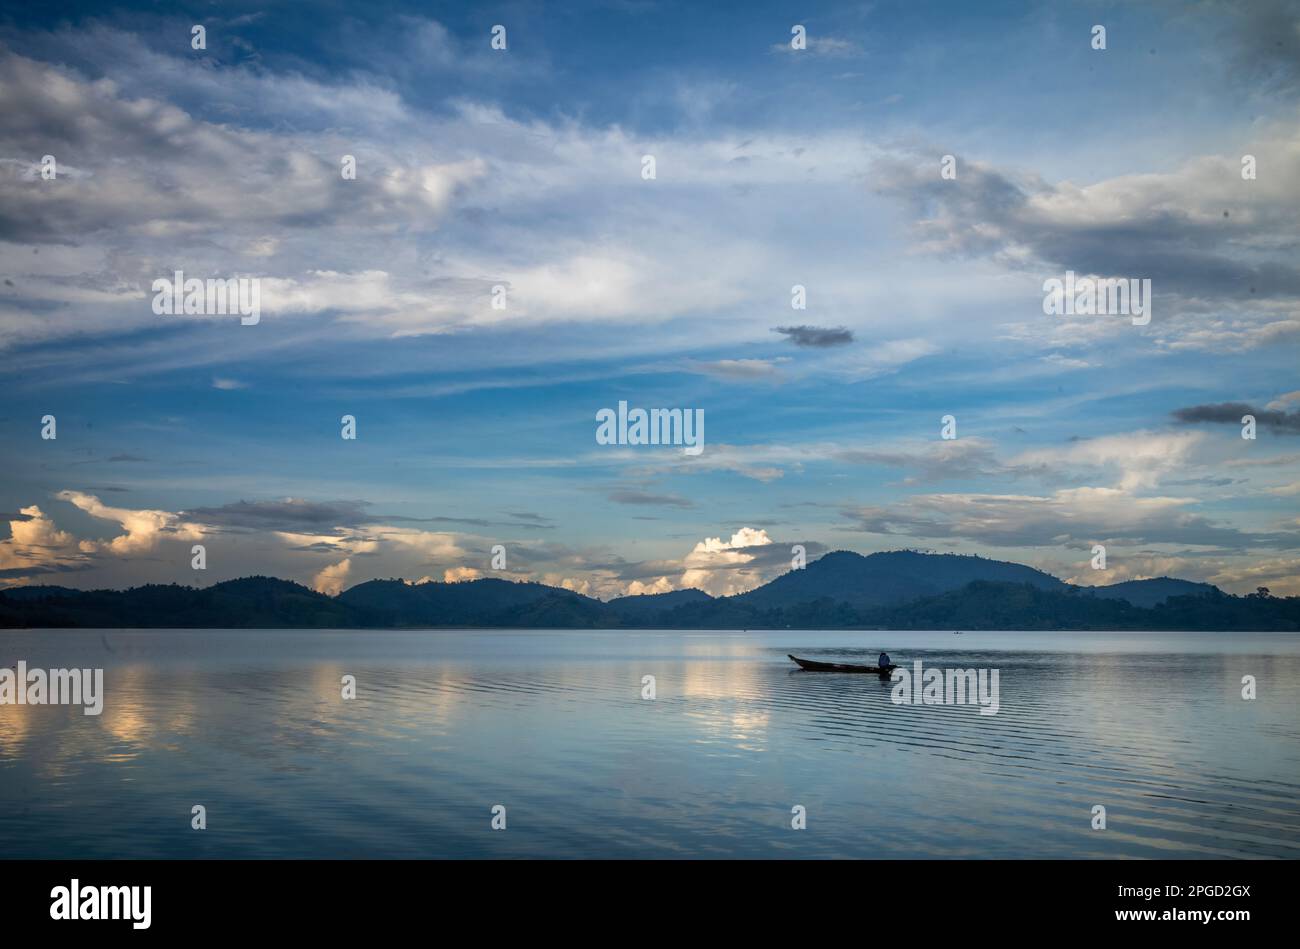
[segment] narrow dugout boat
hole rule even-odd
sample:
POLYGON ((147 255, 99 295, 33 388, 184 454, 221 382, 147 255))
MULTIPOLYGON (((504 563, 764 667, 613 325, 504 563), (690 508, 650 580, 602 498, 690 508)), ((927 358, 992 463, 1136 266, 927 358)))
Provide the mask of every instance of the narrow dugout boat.
POLYGON ((787 654, 790 659, 800 666, 800 668, 807 671, 874 674, 884 677, 888 676, 897 665, 891 665, 883 667, 840 663, 831 663, 802 659, 791 654, 787 654))

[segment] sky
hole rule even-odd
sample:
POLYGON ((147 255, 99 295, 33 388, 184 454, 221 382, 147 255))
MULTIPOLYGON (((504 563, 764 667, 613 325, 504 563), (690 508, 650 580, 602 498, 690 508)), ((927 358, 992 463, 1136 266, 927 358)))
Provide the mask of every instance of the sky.
POLYGON ((86 589, 277 575, 331 594, 371 578, 537 580, 602 598, 696 587, 717 595, 743 592, 791 568, 792 551, 926 549, 1019 561, 1085 585, 1167 575, 1211 582, 1230 592, 1300 593, 1300 5, 1294 2, 685 4, 627 1, 565 4, 31 4, 5 12, 0 38, 0 585, 53 584, 86 589), (620 405, 703 413, 704 447, 600 443, 597 413, 620 405), (1046 313, 1045 283, 1067 275, 1150 281, 1149 322, 1121 313, 1046 313), (260 317, 156 313, 155 280, 185 277, 256 280, 260 317))

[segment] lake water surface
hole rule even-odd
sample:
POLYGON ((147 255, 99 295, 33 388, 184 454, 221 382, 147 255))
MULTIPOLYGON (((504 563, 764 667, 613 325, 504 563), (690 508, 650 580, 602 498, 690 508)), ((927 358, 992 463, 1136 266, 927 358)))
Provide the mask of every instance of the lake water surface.
POLYGON ((1300 856, 1300 636, 1289 634, 559 631, 159 631, 0 631, 0 667, 103 667, 106 696, 101 716, 62 706, 0 706, 0 854, 6 857, 593 857, 1294 858, 1300 856), (895 705, 890 684, 874 677, 797 672, 785 654, 870 663, 883 646, 898 663, 999 669, 1000 712, 982 717, 975 707, 895 705), (207 807, 207 830, 189 827, 194 804, 207 807), (507 829, 493 831, 491 808, 506 805, 507 829), (357 677, 357 698, 339 696, 344 675, 357 677), (1106 807, 1107 829, 1091 829, 1093 806, 1106 807), (1258 698, 1242 700, 1244 675, 1256 677, 1258 698), (806 830, 791 829, 793 806, 806 808, 806 830), (655 676, 656 699, 641 698, 645 675, 655 676))

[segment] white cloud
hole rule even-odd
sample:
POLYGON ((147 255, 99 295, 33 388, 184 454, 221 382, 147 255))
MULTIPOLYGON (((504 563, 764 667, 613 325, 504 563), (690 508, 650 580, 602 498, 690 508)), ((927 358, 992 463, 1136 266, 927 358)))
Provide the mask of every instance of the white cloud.
POLYGON ((796 50, 789 41, 773 44, 770 48, 773 53, 788 54, 794 57, 805 56, 813 56, 829 58, 848 58, 860 56, 863 52, 860 44, 848 38, 829 35, 824 35, 809 31, 806 35, 804 49, 796 50))
POLYGON ((125 533, 100 544, 102 548, 120 555, 133 555, 153 550, 162 539, 189 541, 202 539, 206 533, 202 525, 184 521, 176 514, 160 510, 116 508, 103 504, 98 497, 80 492, 64 490, 55 497, 69 502, 94 518, 118 523, 125 533))
POLYGON ((76 568, 86 565, 94 545, 79 541, 69 533, 58 529, 37 505, 20 508, 20 517, 9 521, 10 537, 0 541, 0 583, 19 582, 47 573, 76 568))
MULTIPOLYGON (((7 98, 0 154, 60 154, 66 173, 53 183, 31 176, 31 162, 0 168, 16 182, 0 222, 0 236, 24 251, 16 258, 49 270, 26 249, 75 240, 83 250, 74 257, 61 249, 56 272, 19 271, 16 292, 0 299, 0 344, 161 325, 149 306, 151 280, 180 268, 192 276, 258 276, 265 318, 328 315, 356 333, 401 336, 494 326, 616 321, 658 323, 693 315, 741 324, 768 294, 752 277, 789 263, 780 232, 738 236, 722 222, 749 202, 735 188, 851 187, 874 147, 858 132, 829 131, 815 138, 778 132, 753 135, 739 165, 733 137, 686 135, 645 142, 617 126, 591 127, 572 120, 515 121, 493 105, 462 101, 449 113, 426 114, 357 77, 331 84, 237 67, 204 71, 183 58, 158 53, 128 34, 94 27, 95 41, 69 33, 46 39, 69 49, 66 61, 95 63, 114 78, 93 80, 71 69, 9 53, 0 55, 0 86, 7 98), (499 217, 490 241, 472 224, 430 253, 427 236, 458 223, 463 213, 499 217), (660 181, 641 182, 639 157, 648 150, 660 159, 660 181), (213 106, 199 115, 160 98, 162 91, 213 106), (489 307, 490 288, 498 282, 510 288, 506 311, 489 307), (357 179, 342 180, 339 159, 346 153, 357 157, 357 179), (247 123, 221 122, 220 103, 237 104, 247 123)), ((818 288, 846 300, 863 300, 860 278, 831 269, 818 288)), ((412 24, 418 35, 445 36, 439 24, 412 24)), ((866 298, 898 292, 882 284, 866 298)), ((134 373, 168 362, 134 363, 134 373)), ((228 345, 254 345, 246 333, 228 345)), ((740 362, 720 372, 757 369, 740 362)))
POLYGON ((860 532, 913 539, 967 541, 985 548, 1089 548, 1093 545, 1173 544, 1186 548, 1220 548, 1239 549, 1274 542, 1297 544, 1300 536, 1262 537, 1220 523, 1196 512, 1197 502, 1190 498, 1162 496, 1137 497, 1119 488, 1083 487, 1063 489, 1044 495, 959 493, 914 495, 892 505, 849 507, 842 512, 860 532))
POLYGON ((629 596, 640 595, 649 595, 666 593, 674 590, 673 582, 667 577, 662 576, 648 582, 634 580, 628 583, 625 594, 629 596))
POLYGON ((1059 353, 1054 352, 1042 357, 1041 361, 1048 364, 1054 368, 1066 370, 1089 368, 1091 364, 1084 360, 1067 357, 1059 353))
POLYGON ((780 365, 789 361, 788 356, 769 359, 748 358, 740 359, 724 359, 708 362, 690 363, 689 368, 695 371, 725 379, 743 380, 770 379, 777 377, 780 372, 780 365))
POLYGON ((338 563, 327 566, 318 572, 313 579, 312 588, 318 592, 333 596, 338 594, 347 584, 347 579, 352 567, 351 559, 345 559, 338 563))
POLYGON ((1300 405, 1300 390, 1285 393, 1270 401, 1266 406, 1267 409, 1277 411, 1287 411, 1295 406, 1300 405))
POLYGON ((1012 465, 1067 465, 1106 469, 1119 472, 1117 487, 1126 493, 1155 486, 1166 475, 1186 469, 1193 452, 1206 436, 1200 432, 1134 432, 1079 440, 1062 447, 1045 447, 1024 452, 1011 460, 1012 465))
POLYGON ((1248 563, 1226 564, 1210 576, 1211 583, 1242 592, 1249 592, 1260 586, 1266 586, 1274 596, 1300 596, 1300 558, 1290 557, 1260 558, 1248 563))
POLYGON ((742 527, 727 540, 717 537, 707 538, 697 544, 684 561, 684 570, 678 585, 681 589, 696 588, 716 596, 738 593, 754 588, 766 579, 761 571, 751 566, 755 560, 755 549, 773 544, 765 530, 742 527))

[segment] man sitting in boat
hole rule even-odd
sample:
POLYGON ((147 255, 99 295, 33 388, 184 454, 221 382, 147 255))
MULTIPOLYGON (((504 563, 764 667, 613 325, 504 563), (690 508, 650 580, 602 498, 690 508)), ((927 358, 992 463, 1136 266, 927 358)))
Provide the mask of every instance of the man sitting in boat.
POLYGON ((886 652, 882 651, 878 658, 878 668, 883 670, 887 668, 892 664, 890 658, 886 652))

